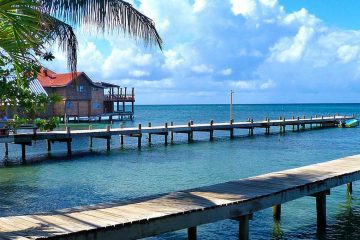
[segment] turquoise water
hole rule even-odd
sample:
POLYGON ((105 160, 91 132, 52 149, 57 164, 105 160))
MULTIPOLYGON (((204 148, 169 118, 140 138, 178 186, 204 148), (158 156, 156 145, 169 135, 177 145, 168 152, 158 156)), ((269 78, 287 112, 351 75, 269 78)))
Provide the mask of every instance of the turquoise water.
MULTIPOLYGON (((148 146, 145 136, 143 147, 140 152, 136 147, 136 139, 125 138, 125 148, 119 147, 119 138, 113 138, 111 152, 106 152, 105 140, 94 140, 94 147, 92 151, 88 151, 88 139, 75 139, 73 143, 74 155, 71 159, 65 157, 66 151, 64 143, 55 143, 51 154, 45 153, 46 143, 40 141, 27 149, 29 153, 28 159, 31 163, 24 166, 16 165, 19 161, 20 146, 10 146, 10 166, 0 168, 0 216, 37 213, 70 207, 106 202, 132 199, 138 197, 202 186, 325 161, 341 157, 360 153, 360 128, 346 129, 335 128, 296 132, 289 131, 285 134, 279 134, 277 129, 273 128, 270 136, 263 135, 263 130, 257 130, 254 137, 246 137, 246 130, 235 130, 236 138, 231 141, 228 137, 229 132, 215 132, 216 139, 213 143, 208 141, 208 133, 195 133, 194 143, 187 144, 185 135, 179 134, 175 135, 175 144, 165 147, 161 136, 153 136, 153 145, 148 146)), ((347 197, 345 186, 333 189, 328 199, 328 227, 325 235, 317 236, 316 231, 315 198, 308 197, 284 204, 281 225, 273 224, 271 209, 255 213, 250 225, 251 239, 360 239, 360 184, 355 183, 353 198, 347 197)), ((193 119, 195 123, 209 122, 213 118, 216 122, 227 121, 229 117, 229 107, 225 105, 193 105, 189 106, 136 106, 136 121, 123 123, 127 127, 151 121, 155 125, 173 121, 179 125, 193 119)), ((234 105, 234 120, 244 120, 250 117, 260 120, 265 117, 276 118, 284 116, 289 118, 293 115, 326 115, 336 113, 347 115, 360 113, 360 104, 316 104, 312 105, 234 105)), ((238 224, 234 221, 227 220, 199 227, 199 239, 237 239, 238 224)), ((184 230, 155 237, 152 239, 183 239, 187 236, 184 230)))

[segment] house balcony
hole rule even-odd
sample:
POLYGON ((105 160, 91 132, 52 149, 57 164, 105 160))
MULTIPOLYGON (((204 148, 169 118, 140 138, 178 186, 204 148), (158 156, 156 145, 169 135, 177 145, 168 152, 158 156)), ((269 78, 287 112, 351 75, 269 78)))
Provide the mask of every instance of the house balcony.
POLYGON ((105 94, 105 98, 104 101, 113 102, 135 102, 135 95, 131 94, 105 94))

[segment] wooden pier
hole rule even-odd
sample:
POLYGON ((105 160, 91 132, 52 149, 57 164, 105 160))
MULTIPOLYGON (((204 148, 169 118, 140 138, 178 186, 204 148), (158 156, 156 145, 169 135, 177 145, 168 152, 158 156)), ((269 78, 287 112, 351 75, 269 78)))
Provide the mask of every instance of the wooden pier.
MULTIPOLYGON (((232 120, 228 123, 216 123, 212 120, 207 124, 195 124, 191 121, 184 125, 177 125, 165 123, 164 126, 152 126, 151 123, 145 127, 140 124, 136 127, 130 128, 110 128, 110 125, 105 129, 73 130, 68 128, 64 131, 38 132, 35 130, 29 133, 23 133, 11 134, 7 136, 0 137, 0 143, 5 143, 5 149, 8 149, 8 143, 22 145, 22 159, 25 163, 26 157, 26 146, 31 146, 34 141, 46 140, 48 151, 51 151, 51 145, 55 142, 66 142, 67 152, 70 156, 72 152, 72 139, 83 137, 90 138, 91 144, 93 138, 105 139, 108 151, 111 147, 111 140, 113 136, 120 136, 121 145, 124 145, 124 136, 137 138, 138 146, 141 149, 143 136, 147 134, 149 143, 152 141, 152 135, 159 135, 164 136, 164 142, 166 146, 169 142, 168 137, 173 143, 175 134, 186 134, 189 142, 193 141, 194 132, 209 132, 209 140, 214 140, 214 131, 229 131, 229 138, 234 138, 234 129, 243 129, 248 130, 249 136, 253 136, 255 128, 265 129, 265 134, 270 134, 271 128, 276 128, 282 133, 286 133, 286 127, 292 127, 292 131, 299 131, 307 126, 311 129, 316 126, 321 127, 336 127, 340 121, 356 118, 353 116, 340 116, 335 115, 327 117, 326 116, 305 118, 305 116, 301 117, 286 119, 280 116, 279 120, 271 120, 268 118, 263 121, 256 121, 249 119, 245 122, 236 122, 232 120)), ((5 158, 9 152, 5 150, 5 158)))
POLYGON ((138 199, 125 203, 102 204, 55 211, 51 213, 21 216, 0 217, 0 240, 32 240, 36 239, 79 240, 87 239, 91 240, 134 239, 142 238, 183 229, 188 229, 188 240, 196 239, 196 228, 200 225, 227 219, 232 219, 239 222, 239 239, 244 240, 249 239, 249 222, 257 211, 273 207, 275 222, 281 218, 281 204, 297 199, 308 196, 314 197, 314 213, 317 217, 317 226, 319 233, 326 228, 326 196, 330 194, 331 188, 346 184, 352 192, 352 183, 360 179, 360 155, 356 155, 331 161, 288 170, 281 171, 224 183, 138 199))

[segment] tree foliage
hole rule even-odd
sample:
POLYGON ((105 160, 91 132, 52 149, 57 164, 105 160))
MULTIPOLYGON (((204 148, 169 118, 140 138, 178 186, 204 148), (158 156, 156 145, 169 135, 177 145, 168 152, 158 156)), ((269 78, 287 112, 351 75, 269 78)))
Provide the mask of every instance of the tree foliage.
POLYGON ((73 28, 82 26, 93 29, 98 33, 118 31, 128 35, 137 40, 141 40, 147 45, 156 45, 162 50, 162 40, 157 32, 153 21, 138 11, 130 4, 121 0, 58 0, 54 1, 48 0, 0 0, 0 103, 5 102, 23 107, 29 117, 34 118, 45 104, 56 100, 56 97, 48 97, 41 95, 34 95, 29 89, 29 82, 36 77, 41 65, 41 59, 52 60, 53 56, 47 48, 57 43, 59 47, 67 56, 68 67, 73 73, 77 70, 77 52, 78 42, 73 28))

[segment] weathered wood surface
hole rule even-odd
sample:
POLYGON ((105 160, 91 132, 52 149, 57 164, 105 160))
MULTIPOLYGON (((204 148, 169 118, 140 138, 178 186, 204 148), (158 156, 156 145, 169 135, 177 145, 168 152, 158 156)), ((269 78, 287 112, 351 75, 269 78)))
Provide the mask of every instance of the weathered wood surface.
POLYGON ((60 140, 77 137, 107 137, 115 135, 124 135, 153 134, 170 134, 171 132, 186 133, 196 131, 208 131, 221 130, 242 129, 263 128, 267 128, 273 126, 287 126, 307 124, 335 124, 343 120, 355 118, 351 116, 333 116, 331 117, 324 117, 301 119, 295 119, 275 120, 267 121, 245 122, 221 123, 184 125, 177 125, 165 127, 166 126, 142 127, 140 130, 138 127, 126 128, 113 128, 109 131, 105 129, 77 130, 72 130, 70 134, 65 131, 38 132, 36 133, 24 133, 12 134, 6 137, 0 137, 0 143, 27 143, 36 140, 60 140))
POLYGON ((357 155, 336 160, 293 169, 276 172, 234 181, 144 198, 125 203, 102 204, 62 210, 50 213, 25 216, 13 216, 0 218, 0 240, 23 240, 47 238, 56 239, 97 239, 101 240, 122 239, 135 239, 192 227, 220 220, 237 218, 267 208, 306 196, 313 195, 344 184, 360 180, 360 155, 357 155))

